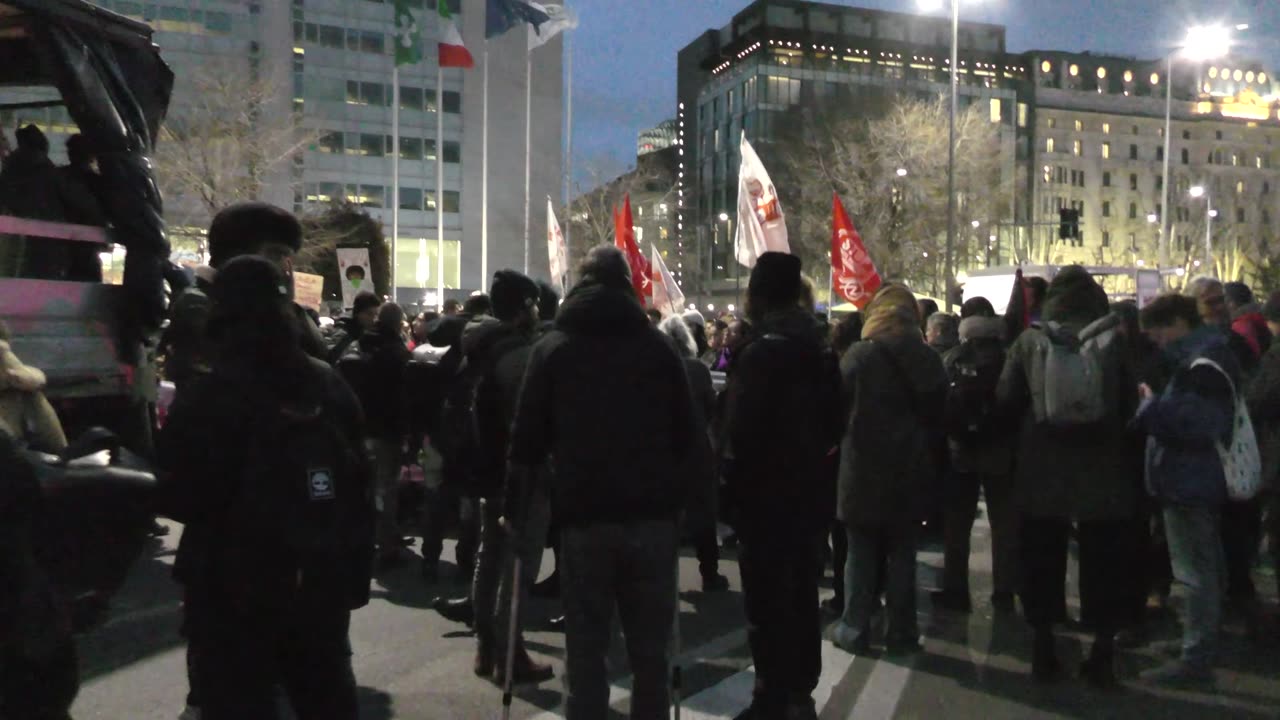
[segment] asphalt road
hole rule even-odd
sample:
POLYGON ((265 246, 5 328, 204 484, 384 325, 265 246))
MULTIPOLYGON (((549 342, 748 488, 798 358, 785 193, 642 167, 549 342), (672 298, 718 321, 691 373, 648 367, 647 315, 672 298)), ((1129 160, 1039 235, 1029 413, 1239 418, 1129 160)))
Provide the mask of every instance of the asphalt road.
MULTIPOLYGON (((976 606, 972 615, 931 614, 927 596, 941 563, 940 547, 924 547, 919 559, 921 626, 925 634, 925 652, 904 661, 873 656, 855 659, 825 642, 823 676, 815 696, 823 720, 955 719, 1124 718, 1280 718, 1280 637, 1246 637, 1241 626, 1228 623, 1224 657, 1213 689, 1176 691, 1147 687, 1135 680, 1137 673, 1162 661, 1159 646, 1123 654, 1119 665, 1123 688, 1100 693, 1073 679, 1051 686, 1035 685, 1029 678, 1029 633, 1021 619, 996 617, 987 601, 990 566, 987 528, 980 519, 975 532, 972 568, 976 606)), ((461 590, 449 565, 437 587, 425 587, 413 565, 388 573, 376 580, 373 602, 353 616, 352 638, 364 720, 501 717, 501 691, 470 673, 475 642, 464 627, 445 621, 428 607, 433 595, 461 590)), ((84 684, 72 715, 78 719, 173 720, 182 710, 186 690, 184 648, 178 633, 178 590, 168 577, 179 527, 139 563, 103 627, 80 639, 84 684)), ((749 702, 753 678, 741 607, 740 583, 732 549, 726 549, 722 569, 733 585, 728 593, 703 594, 691 550, 681 556, 681 653, 686 688, 682 719, 731 718, 749 702)), ((517 692, 513 718, 561 718, 564 636, 543 630, 543 621, 557 610, 553 602, 535 601, 528 645, 533 654, 554 664, 558 679, 517 692)), ((629 678, 619 636, 611 660, 615 717, 626 717, 629 678)), ((1067 667, 1074 667, 1088 650, 1086 636, 1063 630, 1058 643, 1067 667)), ((1176 641, 1178 628, 1170 622, 1157 629, 1160 640, 1176 641)), ((1259 580, 1274 603, 1274 577, 1260 574, 1259 580)), ((1074 612, 1079 613, 1073 565, 1070 593, 1074 612)))

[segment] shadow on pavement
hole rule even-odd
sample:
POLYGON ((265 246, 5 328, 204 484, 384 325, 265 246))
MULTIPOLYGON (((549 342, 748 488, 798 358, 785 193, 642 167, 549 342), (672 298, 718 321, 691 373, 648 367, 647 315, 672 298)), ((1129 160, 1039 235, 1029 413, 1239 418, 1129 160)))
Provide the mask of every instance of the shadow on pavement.
POLYGON ((383 691, 362 686, 357 688, 357 696, 359 711, 359 717, 363 720, 390 720, 395 717, 393 700, 391 695, 383 691))

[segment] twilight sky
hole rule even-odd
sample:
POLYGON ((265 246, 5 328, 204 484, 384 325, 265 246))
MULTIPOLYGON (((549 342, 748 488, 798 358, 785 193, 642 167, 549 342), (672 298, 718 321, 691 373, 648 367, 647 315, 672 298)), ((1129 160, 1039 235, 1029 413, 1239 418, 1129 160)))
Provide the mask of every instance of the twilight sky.
MULTIPOLYGON (((589 174, 612 175, 634 164, 636 132, 675 115, 676 53, 704 30, 724 25, 751 0, 567 0, 578 12, 582 21, 572 40, 574 108, 573 148, 575 177, 590 185, 589 174)), ((961 19, 1004 24, 1009 52, 1044 49, 1109 53, 1149 58, 1161 57, 1183 38, 1187 26, 1221 21, 1225 24, 1250 23, 1251 29, 1237 35, 1240 54, 1263 58, 1280 75, 1280 0, 961 0, 961 19)), ((843 5, 913 12, 916 0, 826 0, 843 5)))

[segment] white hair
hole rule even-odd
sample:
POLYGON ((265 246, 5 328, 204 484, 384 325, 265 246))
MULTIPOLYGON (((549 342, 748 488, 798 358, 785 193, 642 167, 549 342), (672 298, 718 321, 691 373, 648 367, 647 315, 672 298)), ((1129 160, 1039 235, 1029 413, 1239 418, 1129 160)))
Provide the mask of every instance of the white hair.
POLYGON ((1216 287, 1222 290, 1223 284, 1219 279, 1208 276, 1202 275, 1190 280, 1187 284, 1184 293, 1188 296, 1195 298, 1199 298, 1205 292, 1211 288, 1216 287))
POLYGON ((671 315, 660 322, 659 329, 674 340, 683 357, 691 358, 696 355, 697 347, 691 332, 685 320, 681 316, 671 315))

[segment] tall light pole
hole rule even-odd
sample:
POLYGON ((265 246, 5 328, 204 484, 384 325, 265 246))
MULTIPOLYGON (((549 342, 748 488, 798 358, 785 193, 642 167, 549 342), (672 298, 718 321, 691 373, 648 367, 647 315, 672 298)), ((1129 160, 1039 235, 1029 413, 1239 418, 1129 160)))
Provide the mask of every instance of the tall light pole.
MULTIPOLYGON (((1221 57, 1229 53, 1231 42, 1231 31, 1224 26, 1196 26, 1190 29, 1180 48, 1169 54, 1167 58, 1165 81, 1166 99, 1162 185, 1162 212, 1159 242, 1159 262, 1162 269, 1170 264, 1169 245, 1171 229, 1169 200, 1170 194, 1170 169, 1172 146, 1172 94, 1174 57, 1180 53, 1188 59, 1198 62, 1203 62, 1221 57)), ((1248 25, 1242 24, 1235 27, 1239 30, 1248 30, 1248 25)))
POLYGON ((1189 192, 1190 196, 1194 198, 1204 197, 1206 201, 1206 223, 1205 246, 1205 265, 1208 272, 1213 273, 1214 269, 1212 251, 1212 219, 1217 216, 1217 211, 1213 208, 1211 195, 1204 186, 1193 186, 1189 192))
MULTIPOLYGON (((950 0, 951 20, 951 35, 949 76, 948 171, 948 190, 947 233, 944 256, 944 275, 943 290, 946 311, 950 312, 952 308, 952 299, 950 290, 953 271, 956 222, 955 162, 956 144, 956 128, 958 109, 958 48, 959 0, 950 0)), ((920 9, 927 12, 939 9, 944 0, 919 0, 920 9)))

